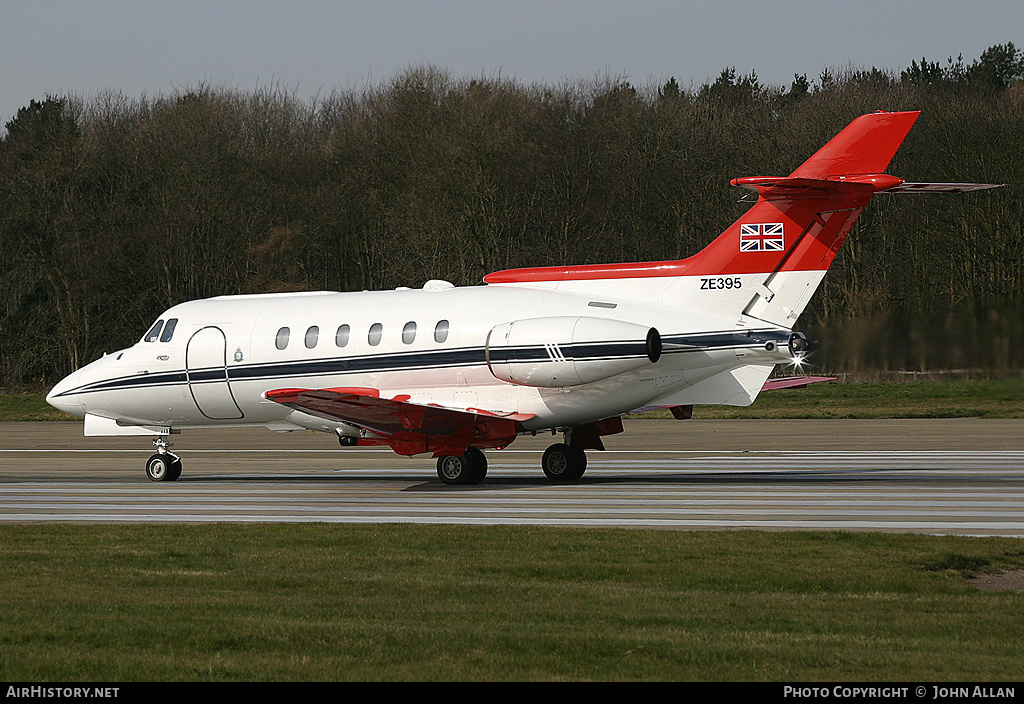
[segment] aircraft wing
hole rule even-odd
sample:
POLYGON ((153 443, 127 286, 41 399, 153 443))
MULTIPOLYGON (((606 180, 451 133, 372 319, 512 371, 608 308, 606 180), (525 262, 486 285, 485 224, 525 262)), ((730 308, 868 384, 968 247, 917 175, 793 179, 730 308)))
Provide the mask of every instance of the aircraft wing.
POLYGON ((458 409, 409 402, 409 395, 398 395, 390 399, 381 398, 378 389, 349 387, 317 389, 287 388, 268 391, 264 395, 267 399, 316 416, 343 422, 374 433, 378 438, 360 438, 359 445, 386 444, 399 454, 408 455, 430 452, 436 455, 462 455, 468 447, 503 447, 511 442, 522 429, 520 422, 532 418, 534 414, 505 413, 476 409, 458 409))
POLYGON ((812 376, 795 376, 793 377, 785 377, 773 378, 766 381, 761 390, 768 391, 789 388, 805 388, 808 384, 835 380, 835 377, 812 376))

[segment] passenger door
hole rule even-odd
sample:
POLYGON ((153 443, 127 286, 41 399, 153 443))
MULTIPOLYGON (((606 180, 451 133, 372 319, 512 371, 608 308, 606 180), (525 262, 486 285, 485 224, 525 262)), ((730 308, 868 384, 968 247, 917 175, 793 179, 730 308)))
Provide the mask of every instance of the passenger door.
POLYGON ((224 420, 241 419, 243 415, 232 394, 227 372, 227 345, 225 333, 217 326, 208 326, 197 331, 189 340, 186 350, 186 369, 189 387, 193 398, 198 408, 203 415, 213 420, 224 420))

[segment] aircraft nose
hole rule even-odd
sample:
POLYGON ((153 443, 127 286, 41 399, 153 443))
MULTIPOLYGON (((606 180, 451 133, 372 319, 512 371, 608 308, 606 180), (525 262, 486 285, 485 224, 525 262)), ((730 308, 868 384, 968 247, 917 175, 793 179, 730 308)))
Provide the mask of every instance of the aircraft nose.
POLYGON ((79 395, 72 390, 78 386, 77 379, 79 372, 75 372, 57 383, 46 396, 46 403, 66 413, 80 417, 85 417, 85 411, 79 395))

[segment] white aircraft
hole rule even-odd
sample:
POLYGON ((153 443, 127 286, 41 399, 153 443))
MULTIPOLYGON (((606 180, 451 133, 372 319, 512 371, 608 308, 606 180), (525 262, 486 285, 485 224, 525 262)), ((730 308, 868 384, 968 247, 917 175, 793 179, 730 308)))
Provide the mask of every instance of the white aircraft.
POLYGON ((553 481, 574 481, 585 472, 587 449, 604 449, 601 437, 623 431, 621 415, 638 409, 669 408, 676 418, 688 418, 695 404, 750 405, 762 389, 809 383, 811 377, 767 381, 777 363, 800 364, 807 350, 806 338, 792 329, 863 208, 876 192, 955 192, 995 187, 989 184, 912 184, 883 173, 919 112, 878 112, 858 118, 787 177, 747 177, 731 181, 758 194, 753 206, 700 253, 684 260, 506 270, 486 275, 483 286, 457 288, 444 281, 429 281, 422 289, 351 293, 325 292, 224 296, 182 303, 167 310, 135 346, 100 358, 60 381, 46 397, 51 406, 84 418, 85 435, 154 435, 157 451, 145 465, 153 481, 173 481, 181 475, 181 460, 169 451, 168 436, 184 430, 230 426, 261 426, 280 431, 307 429, 336 434, 342 446, 385 444, 401 455, 433 454, 441 482, 475 485, 487 474, 483 448, 504 448, 519 435, 561 431, 564 439, 544 452, 542 470, 553 481))

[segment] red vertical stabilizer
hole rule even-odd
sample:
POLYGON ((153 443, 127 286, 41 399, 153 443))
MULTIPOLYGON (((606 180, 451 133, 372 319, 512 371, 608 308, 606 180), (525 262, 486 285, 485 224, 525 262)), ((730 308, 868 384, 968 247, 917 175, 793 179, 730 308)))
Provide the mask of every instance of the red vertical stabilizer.
POLYGON ((878 112, 861 116, 852 121, 847 127, 794 171, 789 178, 825 179, 841 176, 876 174, 884 172, 919 115, 919 111, 905 112, 878 112))
POLYGON ((684 260, 579 266, 515 269, 488 274, 484 280, 489 284, 626 278, 727 275, 789 271, 821 271, 827 269, 862 209, 876 192, 893 188, 903 181, 883 173, 916 119, 919 112, 886 113, 880 111, 857 118, 787 177, 750 177, 734 179, 732 183, 758 192, 758 200, 753 206, 702 251, 684 260))

